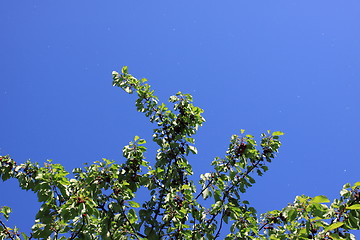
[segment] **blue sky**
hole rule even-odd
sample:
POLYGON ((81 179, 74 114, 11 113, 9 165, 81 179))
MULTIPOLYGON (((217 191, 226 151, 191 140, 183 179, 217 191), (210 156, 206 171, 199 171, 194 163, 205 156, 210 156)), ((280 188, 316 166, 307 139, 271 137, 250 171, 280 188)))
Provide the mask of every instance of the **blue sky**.
MULTIPOLYGON (((126 64, 133 76, 147 78, 161 100, 166 102, 169 96, 179 91, 192 94, 196 105, 204 109, 206 122, 197 135, 198 154, 193 160, 195 174, 200 175, 215 156, 223 156, 231 135, 245 128, 247 133, 257 136, 269 129, 287 133, 282 139, 283 145, 277 159, 271 165, 267 174, 261 177, 245 197, 261 212, 284 207, 298 195, 326 195, 332 198, 336 197, 343 184, 360 181, 358 172, 360 155, 358 148, 359 129, 360 25, 360 3, 354 0, 342 1, 279 0, 275 1, 141 1, 134 2, 126 1, 0 1, 1 52, 0 57, 0 94, 1 124, 0 155, 10 154, 18 163, 30 159, 41 163, 52 158, 54 162, 64 164, 69 171, 75 167, 81 167, 84 162, 93 162, 103 157, 123 162, 121 149, 136 135, 151 141, 152 128, 147 119, 135 110, 133 97, 112 86, 111 72, 126 64)), ((26 231, 32 223, 37 205, 34 195, 16 189, 17 183, 11 181, 0 184, 0 204, 13 207, 13 221, 26 231)), ((148 161, 154 160, 150 150, 148 161)))

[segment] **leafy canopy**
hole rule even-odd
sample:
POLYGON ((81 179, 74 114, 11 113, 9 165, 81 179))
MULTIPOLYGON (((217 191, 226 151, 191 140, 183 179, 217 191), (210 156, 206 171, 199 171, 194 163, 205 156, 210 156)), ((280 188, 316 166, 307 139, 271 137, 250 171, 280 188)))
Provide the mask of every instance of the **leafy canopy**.
POLYGON ((145 161, 146 141, 137 136, 123 149, 124 163, 116 163, 112 160, 104 159, 82 168, 75 168, 70 175, 61 164, 56 164, 49 161, 42 165, 29 161, 18 165, 9 155, 0 157, 0 176, 3 181, 13 178, 18 180, 20 188, 36 193, 41 206, 38 212, 30 234, 23 233, 16 227, 6 226, 11 210, 9 206, 0 207, 0 239, 172 239, 355 239, 349 230, 360 228, 360 203, 359 182, 353 185, 345 184, 340 197, 331 203, 327 197, 323 196, 310 197, 298 196, 293 203, 280 210, 269 211, 258 218, 256 210, 242 196, 255 182, 255 178, 263 175, 268 169, 268 165, 274 158, 281 144, 279 138, 283 133, 278 131, 262 134, 259 143, 242 129, 239 135, 231 136, 230 143, 224 157, 216 157, 211 164, 213 168, 212 172, 201 174, 197 183, 189 179, 193 172, 189 159, 192 154, 198 154, 193 136, 205 120, 202 116, 203 110, 193 105, 192 95, 180 93, 169 98, 171 107, 159 102, 146 79, 139 80, 128 73, 127 67, 123 67, 121 73, 113 71, 113 85, 122 88, 126 93, 137 93, 136 106, 138 111, 144 113, 155 126, 152 140, 159 146, 153 164, 145 161))

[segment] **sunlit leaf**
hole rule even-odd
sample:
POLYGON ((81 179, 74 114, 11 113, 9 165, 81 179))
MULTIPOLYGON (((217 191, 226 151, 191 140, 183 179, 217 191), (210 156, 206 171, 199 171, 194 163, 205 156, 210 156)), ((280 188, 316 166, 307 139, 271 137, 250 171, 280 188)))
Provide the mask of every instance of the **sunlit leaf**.
POLYGON ((336 222, 332 224, 325 228, 324 231, 330 231, 340 227, 345 224, 343 223, 345 222, 336 222))
POLYGON ((312 203, 326 203, 331 201, 325 196, 321 195, 320 195, 315 197, 309 202, 312 203))
POLYGON ((348 206, 345 208, 351 210, 360 209, 360 204, 353 204, 355 205, 348 206))
POLYGON ((272 133, 272 136, 279 136, 284 135, 284 133, 280 131, 276 131, 272 133))

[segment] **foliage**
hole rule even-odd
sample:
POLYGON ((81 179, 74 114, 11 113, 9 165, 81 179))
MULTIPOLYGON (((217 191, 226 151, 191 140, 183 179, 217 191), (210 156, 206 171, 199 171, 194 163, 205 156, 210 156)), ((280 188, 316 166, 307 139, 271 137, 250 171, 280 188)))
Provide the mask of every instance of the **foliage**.
POLYGON ((177 239, 355 239, 348 230, 360 228, 360 203, 359 182, 352 186, 346 184, 341 192, 341 196, 330 204, 328 198, 321 196, 312 197, 298 196, 294 203, 281 210, 270 211, 258 218, 256 210, 245 200, 241 197, 255 182, 254 177, 263 175, 268 169, 268 165, 273 159, 281 144, 278 138, 284 133, 278 132, 262 134, 259 146, 252 135, 247 135, 242 129, 240 135, 232 135, 227 152, 223 158, 216 157, 212 163, 213 171, 201 175, 198 184, 188 178, 194 173, 188 159, 193 154, 198 154, 193 136, 205 120, 201 115, 204 111, 192 104, 192 96, 180 92, 169 98, 173 110, 160 102, 144 79, 139 80, 128 73, 127 67, 123 67, 121 73, 113 72, 113 85, 121 88, 128 93, 137 93, 136 107, 139 112, 143 112, 155 126, 153 140, 158 146, 155 163, 151 164, 145 160, 146 141, 136 136, 133 141, 122 149, 126 162, 119 164, 107 159, 88 165, 83 169, 75 168, 70 175, 62 165, 48 161, 43 166, 29 161, 18 165, 9 155, 0 157, 0 175, 3 181, 13 178, 17 179, 21 188, 36 193, 41 206, 30 234, 21 233, 16 227, 11 228, 6 225, 11 209, 6 206, 0 207, 0 239, 177 239), (149 198, 139 197, 139 193, 150 196, 149 198))

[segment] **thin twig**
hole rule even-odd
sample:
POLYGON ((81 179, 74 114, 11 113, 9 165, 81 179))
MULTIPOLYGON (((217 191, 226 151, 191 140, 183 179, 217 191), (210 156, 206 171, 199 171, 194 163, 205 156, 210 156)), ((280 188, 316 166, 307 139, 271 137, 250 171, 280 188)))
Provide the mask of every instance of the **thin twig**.
POLYGON ((71 237, 70 236, 70 240, 75 239, 75 237, 77 237, 79 235, 85 224, 85 221, 83 216, 82 220, 82 224, 80 228, 79 228, 77 232, 73 233, 71 237))
MULTIPOLYGON (((263 158, 261 158, 255 163, 253 163, 253 164, 242 176, 237 182, 238 182, 243 179, 263 160, 263 158)), ((234 184, 232 185, 231 185, 227 191, 224 191, 224 194, 222 199, 221 201, 223 204, 225 200, 230 192, 235 186, 234 184)), ((207 226, 208 228, 210 225, 219 213, 219 212, 215 213, 214 213, 212 218, 208 221, 207 226)))
POLYGON ((0 223, 3 227, 6 234, 7 232, 7 236, 8 235, 10 239, 15 240, 12 236, 11 234, 4 223, 0 220, 0 223))
POLYGON ((126 220, 130 226, 132 230, 132 235, 135 235, 137 239, 139 239, 137 235, 142 236, 140 237, 144 238, 147 236, 140 234, 142 233, 139 233, 137 232, 132 224, 128 218, 124 210, 122 208, 122 213, 126 220))
POLYGON ((223 221, 224 212, 225 212, 223 208, 222 215, 219 228, 216 234, 214 239, 217 239, 219 237, 221 229, 222 229, 223 221))

